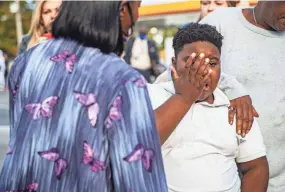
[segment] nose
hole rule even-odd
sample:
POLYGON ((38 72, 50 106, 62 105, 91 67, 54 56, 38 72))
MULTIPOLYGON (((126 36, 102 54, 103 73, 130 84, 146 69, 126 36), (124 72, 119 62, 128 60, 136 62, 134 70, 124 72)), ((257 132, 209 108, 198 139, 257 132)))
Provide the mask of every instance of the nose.
POLYGON ((215 10, 216 8, 216 7, 215 3, 210 3, 209 8, 208 6, 208 11, 209 13, 215 10))
POLYGON ((52 11, 52 13, 50 17, 50 20, 53 21, 57 15, 57 11, 52 11))

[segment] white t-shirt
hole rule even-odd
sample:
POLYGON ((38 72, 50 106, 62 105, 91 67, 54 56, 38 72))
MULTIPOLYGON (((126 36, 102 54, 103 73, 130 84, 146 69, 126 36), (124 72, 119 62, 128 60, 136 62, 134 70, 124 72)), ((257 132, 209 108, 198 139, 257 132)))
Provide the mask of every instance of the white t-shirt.
MULTIPOLYGON (((236 162, 240 163, 250 161, 266 155, 266 151, 261 133, 257 122, 255 121, 251 130, 245 138, 236 135, 236 128, 235 124, 231 126, 228 122, 228 112, 229 100, 218 88, 214 93, 215 100, 213 104, 203 102, 194 104, 162 147, 162 151, 169 192, 240 192, 240 180, 237 168, 236 162)), ((148 85, 149 93, 154 110, 171 97, 174 93, 174 89, 172 81, 164 83, 148 85)))
POLYGON ((131 62, 131 66, 136 69, 142 70, 146 70, 151 68, 151 60, 149 54, 149 50, 148 46, 147 39, 141 40, 140 38, 136 38, 133 45, 132 50, 131 62))
MULTIPOLYGON (((268 192, 285 192, 285 32, 274 32, 259 28, 248 22, 243 15, 241 8, 221 8, 208 15, 200 22, 216 26, 217 30, 224 36, 221 59, 222 61, 222 71, 227 74, 236 77, 239 82, 245 87, 252 99, 254 105, 260 116, 258 119, 264 139, 265 145, 267 149, 267 155, 270 171, 270 176, 268 192)), ((228 88, 233 86, 225 81, 221 84, 227 84, 228 88)))

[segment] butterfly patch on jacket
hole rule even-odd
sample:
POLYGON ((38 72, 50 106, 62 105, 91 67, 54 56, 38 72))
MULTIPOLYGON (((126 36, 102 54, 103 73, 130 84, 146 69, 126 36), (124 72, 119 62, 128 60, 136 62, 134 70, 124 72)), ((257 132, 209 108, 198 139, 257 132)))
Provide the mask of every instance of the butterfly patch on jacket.
POLYGON ((87 142, 88 141, 84 141, 83 148, 84 146, 83 163, 84 164, 90 167, 90 168, 93 172, 97 172, 102 171, 105 169, 105 165, 104 161, 100 161, 98 158, 94 157, 99 155, 95 155, 94 152, 91 147, 87 142))
POLYGON ((74 92, 73 91, 73 96, 84 106, 86 107, 88 113, 88 117, 91 124, 94 127, 96 124, 99 111, 99 105, 96 101, 96 98, 95 94, 85 94, 74 92))
POLYGON ((150 148, 147 148, 141 144, 137 144, 134 149, 130 154, 123 158, 123 160, 130 163, 131 162, 135 162, 141 160, 142 162, 143 167, 149 172, 153 171, 152 170, 152 163, 154 156, 154 150, 150 148))
POLYGON ((41 115, 44 117, 50 117, 52 116, 52 112, 53 108, 57 103, 58 101, 58 97, 56 96, 52 96, 47 98, 41 103, 39 103, 27 104, 25 107, 26 111, 27 111, 32 114, 33 114, 33 119, 35 120, 39 119, 41 115))
POLYGON ((134 84, 138 87, 146 87, 147 86, 147 82, 143 76, 141 75, 139 79, 138 77, 138 79, 134 81, 134 84))
POLYGON ((37 192, 38 184, 39 183, 32 183, 34 184, 30 184, 26 189, 22 190, 1 190, 0 188, 0 192, 37 192))
POLYGON ((76 56, 75 54, 71 54, 70 52, 65 50, 50 58, 51 61, 64 63, 65 65, 66 70, 71 73, 72 72, 74 68, 74 64, 76 61, 76 56))
POLYGON ((60 154, 58 149, 56 148, 52 148, 46 151, 41 151, 37 153, 43 158, 43 159, 54 162, 54 166, 55 174, 58 180, 60 180, 61 176, 62 175, 64 170, 67 169, 68 165, 68 163, 66 159, 60 158, 60 154))
POLYGON ((110 109, 109 114, 107 118, 105 123, 107 128, 108 128, 108 129, 112 127, 113 123, 113 121, 116 121, 121 119, 122 118, 121 107, 122 101, 121 96, 117 96, 115 99, 115 100, 110 109))

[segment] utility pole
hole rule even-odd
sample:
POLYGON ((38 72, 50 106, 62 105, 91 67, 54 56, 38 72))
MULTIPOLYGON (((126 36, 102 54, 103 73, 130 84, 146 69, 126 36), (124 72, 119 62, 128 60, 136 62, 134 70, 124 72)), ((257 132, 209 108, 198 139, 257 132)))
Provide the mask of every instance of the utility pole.
POLYGON ((15 14, 16 31, 17 33, 17 42, 18 46, 20 45, 22 38, 23 33, 22 22, 21 16, 20 1, 18 0, 16 0, 10 4, 10 12, 15 14))

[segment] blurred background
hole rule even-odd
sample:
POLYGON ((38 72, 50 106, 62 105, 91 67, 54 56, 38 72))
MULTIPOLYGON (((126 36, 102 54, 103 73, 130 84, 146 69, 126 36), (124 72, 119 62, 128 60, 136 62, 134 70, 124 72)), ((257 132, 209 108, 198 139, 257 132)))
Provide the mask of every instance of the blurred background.
MULTIPOLYGON (((154 53, 153 57, 155 61, 155 64, 166 67, 161 70, 156 71, 150 75, 148 81, 151 82, 155 81, 155 77, 169 66, 173 55, 172 44, 172 39, 177 30, 177 28, 182 26, 183 24, 191 22, 197 22, 202 17, 202 7, 211 11, 223 5, 224 0, 204 0, 200 1, 194 0, 143 0, 140 10, 140 18, 135 27, 134 40, 131 45, 125 45, 130 49, 126 48, 124 57, 135 69, 135 64, 132 64, 133 59, 131 57, 129 52, 135 54, 133 50, 133 46, 137 45, 135 39, 148 39, 151 43, 152 47, 148 47, 150 54, 154 53)), ((36 1, 29 0, 23 1, 16 0, 18 1, 0 1, 0 72, 6 78, 12 63, 18 53, 18 49, 24 35, 28 33, 31 24, 32 14, 36 7, 36 1)), ((0 78, 0 168, 5 157, 9 135, 9 120, 8 115, 9 107, 7 87, 7 81, 0 78)), ((241 0, 239 1, 226 2, 226 6, 248 7, 253 6, 257 3, 257 0, 241 0)))

